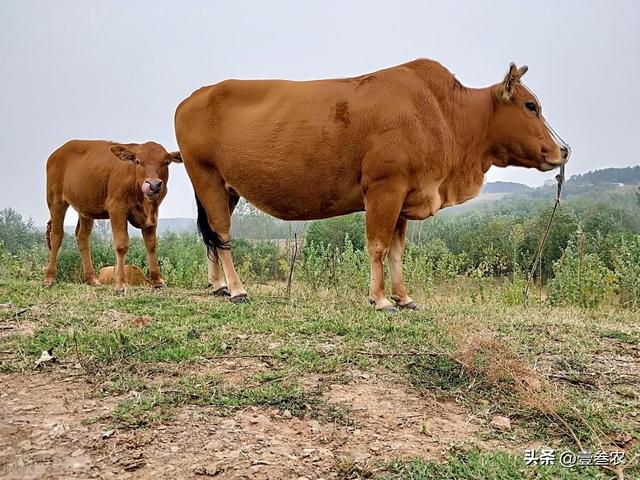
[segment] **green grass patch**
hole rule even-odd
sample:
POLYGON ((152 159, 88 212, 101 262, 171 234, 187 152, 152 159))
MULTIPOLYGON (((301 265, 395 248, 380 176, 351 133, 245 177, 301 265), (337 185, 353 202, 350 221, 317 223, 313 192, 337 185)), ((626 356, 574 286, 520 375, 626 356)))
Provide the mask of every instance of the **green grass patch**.
POLYGON ((485 452, 475 450, 467 453, 454 453, 449 455, 445 462, 426 461, 418 459, 409 462, 395 461, 388 466, 388 473, 381 475, 380 479, 415 480, 533 480, 583 480, 610 479, 615 477, 596 466, 567 468, 556 464, 552 466, 526 466, 522 456, 516 456, 503 451, 485 452))

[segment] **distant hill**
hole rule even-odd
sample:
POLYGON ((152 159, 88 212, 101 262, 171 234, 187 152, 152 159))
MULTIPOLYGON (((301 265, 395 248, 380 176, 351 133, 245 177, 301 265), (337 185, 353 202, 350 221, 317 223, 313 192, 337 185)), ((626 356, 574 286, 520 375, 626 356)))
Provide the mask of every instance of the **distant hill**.
POLYGON ((192 232, 196 231, 196 222, 194 218, 160 218, 158 221, 158 229, 157 227, 158 234, 161 234, 170 231, 175 233, 192 232))
POLYGON ((640 166, 633 166, 635 167, 609 168, 592 171, 582 174, 573 175, 568 179, 567 183, 571 182, 574 185, 598 185, 607 184, 636 185, 640 185, 640 166))
MULTIPOLYGON (((562 198, 584 198, 590 200, 604 199, 614 195, 628 194, 636 191, 640 182, 640 166, 619 168, 608 168, 570 176, 565 182, 562 193, 562 198)), ((556 184, 553 180, 544 185, 526 192, 515 193, 514 197, 539 199, 546 198, 551 198, 555 195, 556 184)))
POLYGON ((499 181, 495 182, 488 182, 482 187, 481 194, 508 193, 513 193, 529 191, 533 190, 532 187, 522 184, 514 182, 508 182, 499 181))

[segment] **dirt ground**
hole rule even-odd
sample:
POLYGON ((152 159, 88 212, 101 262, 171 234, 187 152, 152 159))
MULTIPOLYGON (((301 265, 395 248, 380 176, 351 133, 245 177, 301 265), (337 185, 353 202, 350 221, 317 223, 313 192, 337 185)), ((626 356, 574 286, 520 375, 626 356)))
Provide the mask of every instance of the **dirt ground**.
POLYGON ((348 422, 321 422, 308 416, 298 417, 273 409, 251 407, 223 417, 213 407, 187 406, 179 408, 171 421, 137 429, 115 429, 106 421, 88 421, 103 416, 107 419, 119 398, 99 399, 82 376, 60 371, 46 371, 29 374, 0 374, 0 477, 8 479, 75 478, 163 478, 302 479, 337 478, 354 462, 375 471, 381 460, 421 457, 427 459, 440 459, 450 446, 471 442, 482 443, 485 448, 501 445, 499 440, 479 441, 477 435, 482 426, 457 403, 420 395, 404 385, 381 379, 367 373, 354 376, 350 383, 325 385, 324 400, 338 408, 347 408, 348 422))

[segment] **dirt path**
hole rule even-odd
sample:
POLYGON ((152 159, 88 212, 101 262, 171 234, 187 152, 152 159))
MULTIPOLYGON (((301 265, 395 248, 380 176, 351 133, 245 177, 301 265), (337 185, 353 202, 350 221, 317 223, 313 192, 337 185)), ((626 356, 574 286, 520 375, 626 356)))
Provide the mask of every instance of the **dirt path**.
MULTIPOLYGON (((10 479, 71 478, 233 478, 270 479, 337 478, 355 463, 374 470, 385 460, 417 457, 438 460, 451 445, 474 441, 481 426, 457 404, 422 396, 405 386, 364 374, 346 384, 326 385, 323 401, 348 412, 348 422, 320 422, 308 416, 301 418, 273 409, 251 407, 223 417, 212 407, 190 406, 179 408, 171 421, 138 429, 115 429, 111 435, 104 435, 114 428, 109 421, 86 422, 99 417, 107 418, 119 399, 96 397, 81 376, 63 376, 61 371, 28 374, 0 374, 0 477, 10 479)), ((495 446, 497 442, 484 443, 485 447, 495 446)))

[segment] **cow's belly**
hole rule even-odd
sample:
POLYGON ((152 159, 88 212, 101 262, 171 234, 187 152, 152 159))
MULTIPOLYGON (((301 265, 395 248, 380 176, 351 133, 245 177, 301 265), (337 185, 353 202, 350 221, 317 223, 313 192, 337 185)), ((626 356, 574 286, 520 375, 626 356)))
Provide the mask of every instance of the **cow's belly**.
POLYGON ((313 166, 294 159, 285 162, 272 159, 271 163, 265 160, 253 162, 247 159, 239 158, 234 162, 234 168, 221 172, 228 186, 259 209, 277 218, 288 220, 306 220, 326 218, 362 210, 364 207, 362 189, 356 168, 349 171, 319 162, 313 166))
POLYGON ((89 177, 78 177, 71 180, 65 179, 65 187, 63 195, 63 199, 81 215, 87 218, 100 219, 108 219, 109 215, 107 210, 106 197, 103 193, 105 187, 97 182, 93 182, 89 177))
POLYGON ((325 218, 363 210, 363 199, 361 181, 361 156, 345 142, 326 130, 324 136, 317 133, 318 129, 295 129, 277 134, 267 129, 249 128, 239 129, 235 133, 246 131, 245 135, 223 138, 215 154, 215 164, 228 186, 258 208, 278 218, 290 220, 301 220, 325 218))

